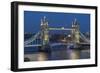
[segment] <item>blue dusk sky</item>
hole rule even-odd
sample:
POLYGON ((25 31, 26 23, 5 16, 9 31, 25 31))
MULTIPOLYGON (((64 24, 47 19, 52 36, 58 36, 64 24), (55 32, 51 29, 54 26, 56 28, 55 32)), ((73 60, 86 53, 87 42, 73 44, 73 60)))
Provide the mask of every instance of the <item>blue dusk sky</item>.
POLYGON ((40 26, 41 20, 45 15, 47 20, 48 20, 49 26, 50 27, 61 27, 70 28, 72 23, 73 20, 74 22, 75 17, 80 25, 80 30, 82 33, 85 32, 90 32, 90 14, 86 14, 72 13, 67 13, 53 12, 43 12, 29 11, 24 11, 24 32, 31 33, 35 33, 39 31, 40 31, 40 26))

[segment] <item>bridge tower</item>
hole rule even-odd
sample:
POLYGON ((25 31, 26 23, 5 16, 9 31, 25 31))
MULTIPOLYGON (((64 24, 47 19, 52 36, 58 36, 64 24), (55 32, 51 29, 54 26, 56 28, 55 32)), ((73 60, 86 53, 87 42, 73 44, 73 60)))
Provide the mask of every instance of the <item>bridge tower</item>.
POLYGON ((49 34, 48 21, 47 22, 45 15, 43 19, 41 19, 41 36, 42 44, 42 48, 40 49, 44 50, 45 50, 45 49, 49 44, 49 34))
POLYGON ((75 18, 74 22, 72 22, 72 26, 73 30, 71 31, 72 35, 72 39, 74 43, 80 43, 80 39, 79 28, 79 24, 75 18))

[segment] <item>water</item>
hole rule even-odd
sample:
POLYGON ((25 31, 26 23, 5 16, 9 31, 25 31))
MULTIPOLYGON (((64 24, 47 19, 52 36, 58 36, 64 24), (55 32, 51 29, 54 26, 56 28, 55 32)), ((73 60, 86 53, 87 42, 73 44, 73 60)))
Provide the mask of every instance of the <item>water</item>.
POLYGON ((41 61, 54 60, 65 60, 78 59, 86 59, 90 58, 90 49, 86 48, 88 49, 80 49, 82 50, 76 49, 69 49, 64 46, 60 47, 62 46, 59 47, 58 45, 57 47, 51 48, 50 48, 49 52, 37 51, 39 50, 35 47, 31 47, 31 49, 35 49, 27 52, 29 53, 25 53, 24 57, 25 59, 24 60, 25 62, 32 61, 41 61))

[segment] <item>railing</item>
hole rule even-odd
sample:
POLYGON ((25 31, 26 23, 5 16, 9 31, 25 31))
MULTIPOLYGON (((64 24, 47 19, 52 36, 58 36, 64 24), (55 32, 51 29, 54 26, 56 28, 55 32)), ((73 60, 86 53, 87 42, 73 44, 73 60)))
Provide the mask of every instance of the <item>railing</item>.
POLYGON ((38 34, 39 36, 41 32, 39 32, 37 33, 29 39, 24 42, 25 46, 26 45, 34 41, 34 39, 35 41, 38 36, 38 34))
POLYGON ((87 42, 85 43, 90 43, 90 40, 85 37, 84 34, 82 34, 79 30, 80 36, 80 38, 84 40, 83 41, 87 42))

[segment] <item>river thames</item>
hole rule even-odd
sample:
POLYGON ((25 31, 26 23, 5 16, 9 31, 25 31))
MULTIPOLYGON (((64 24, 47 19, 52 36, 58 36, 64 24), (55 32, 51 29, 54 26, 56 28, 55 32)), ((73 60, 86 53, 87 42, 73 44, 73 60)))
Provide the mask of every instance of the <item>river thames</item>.
POLYGON ((51 50, 49 52, 45 52, 37 51, 39 50, 35 47, 29 47, 25 49, 27 49, 27 54, 26 52, 24 56, 24 60, 25 62, 34 61, 41 61, 54 60, 71 60, 75 59, 73 60, 78 59, 89 59, 90 57, 90 49, 89 48, 81 49, 73 49, 67 48, 64 46, 57 46, 49 49, 51 50), (28 51, 30 48, 31 50, 32 51, 28 51))

